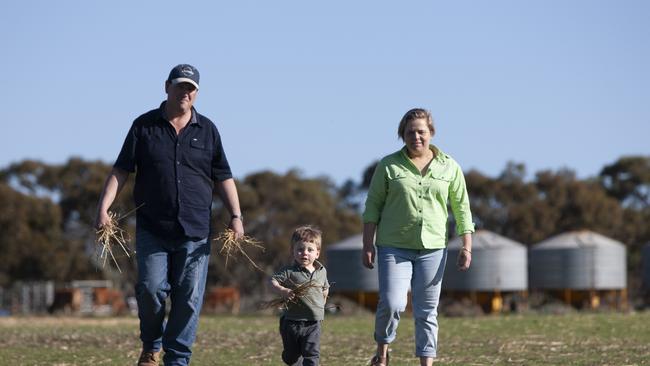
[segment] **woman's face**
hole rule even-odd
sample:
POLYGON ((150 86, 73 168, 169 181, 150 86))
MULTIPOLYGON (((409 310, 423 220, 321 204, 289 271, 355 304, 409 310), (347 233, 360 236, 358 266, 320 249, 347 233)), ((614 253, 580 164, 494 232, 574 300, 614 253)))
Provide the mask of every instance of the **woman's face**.
POLYGON ((408 122, 404 131, 403 139, 408 150, 414 154, 419 155, 425 152, 429 149, 429 144, 432 137, 431 131, 429 129, 426 118, 421 118, 419 119, 415 119, 408 122))

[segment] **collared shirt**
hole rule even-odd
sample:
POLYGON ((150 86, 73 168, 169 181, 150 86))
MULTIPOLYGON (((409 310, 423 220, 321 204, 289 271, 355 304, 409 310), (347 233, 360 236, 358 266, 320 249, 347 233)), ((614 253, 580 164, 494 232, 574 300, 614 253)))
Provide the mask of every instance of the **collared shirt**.
POLYGON ((134 121, 128 133, 114 166, 131 173, 136 172, 134 195, 136 207, 140 206, 136 212, 138 224, 159 235, 177 237, 206 238, 209 232, 214 181, 222 181, 232 177, 231 171, 216 127, 209 119, 192 109, 192 118, 178 136, 175 130, 168 120, 165 113, 165 101, 160 107, 143 114, 134 121))
POLYGON ((281 269, 272 276, 281 285, 290 289, 295 289, 296 286, 310 281, 314 286, 309 288, 306 294, 290 302, 283 315, 286 319, 300 321, 324 320, 324 309, 326 300, 323 293, 329 286, 326 269, 320 262, 314 261, 315 270, 311 272, 297 263, 296 262, 281 269))
POLYGON ((376 244, 380 246, 388 246, 409 249, 428 249, 445 248, 448 237, 447 227, 448 211, 447 206, 449 201, 456 223, 456 235, 474 232, 474 228, 464 176, 460 166, 449 156, 434 146, 429 145, 435 156, 426 172, 423 176, 407 155, 406 147, 383 158, 378 164, 372 177, 363 215, 364 223, 377 223, 376 244))

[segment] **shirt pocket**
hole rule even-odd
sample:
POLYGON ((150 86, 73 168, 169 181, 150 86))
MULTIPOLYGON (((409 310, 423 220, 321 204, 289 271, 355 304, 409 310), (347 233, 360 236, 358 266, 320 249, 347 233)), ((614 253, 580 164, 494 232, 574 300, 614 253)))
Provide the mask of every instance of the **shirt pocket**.
POLYGON ((192 138, 190 141, 190 146, 193 148, 206 150, 206 144, 202 141, 201 141, 196 138, 192 138))
POLYGON ((395 194, 402 195, 408 193, 408 177, 403 173, 398 173, 388 178, 388 194, 395 194))
POLYGON ((433 196, 443 197, 446 200, 452 179, 451 177, 445 175, 435 174, 437 175, 432 175, 428 185, 429 193, 433 196))
POLYGON ((212 146, 201 140, 197 138, 192 138, 189 143, 190 147, 188 152, 187 161, 188 165, 202 168, 202 170, 210 171, 209 170, 211 166, 212 154, 212 146))

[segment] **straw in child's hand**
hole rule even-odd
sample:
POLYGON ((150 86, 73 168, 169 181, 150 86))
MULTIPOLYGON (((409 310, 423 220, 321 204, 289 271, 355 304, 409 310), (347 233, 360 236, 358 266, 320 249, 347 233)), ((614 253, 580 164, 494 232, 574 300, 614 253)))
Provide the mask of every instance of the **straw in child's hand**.
POLYGON ((286 308, 292 303, 297 303, 299 299, 304 299, 308 291, 313 288, 322 288, 315 283, 314 284, 311 280, 297 285, 292 291, 293 296, 289 297, 283 297, 260 303, 258 307, 262 309, 275 308, 286 308))

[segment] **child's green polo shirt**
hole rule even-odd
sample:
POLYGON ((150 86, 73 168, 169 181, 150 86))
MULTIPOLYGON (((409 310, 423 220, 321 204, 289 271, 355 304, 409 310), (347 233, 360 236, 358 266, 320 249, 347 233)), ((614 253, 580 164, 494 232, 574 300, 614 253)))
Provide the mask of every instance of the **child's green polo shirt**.
POLYGON ((287 319, 291 320, 306 321, 323 320, 326 300, 323 295, 323 291, 329 288, 329 284, 325 267, 320 262, 316 261, 314 263, 315 268, 314 272, 310 272, 306 269, 295 262, 281 269, 272 276, 280 285, 293 290, 297 285, 311 281, 315 286, 308 289, 307 293, 302 298, 294 298, 289 304, 283 315, 287 319))

